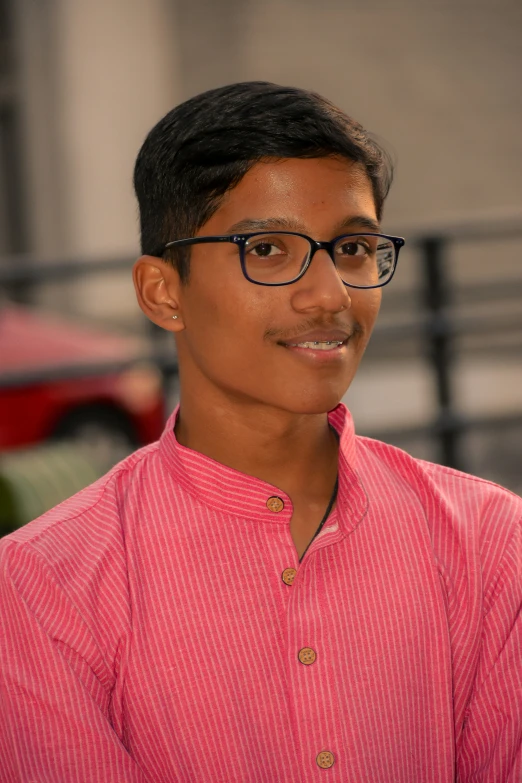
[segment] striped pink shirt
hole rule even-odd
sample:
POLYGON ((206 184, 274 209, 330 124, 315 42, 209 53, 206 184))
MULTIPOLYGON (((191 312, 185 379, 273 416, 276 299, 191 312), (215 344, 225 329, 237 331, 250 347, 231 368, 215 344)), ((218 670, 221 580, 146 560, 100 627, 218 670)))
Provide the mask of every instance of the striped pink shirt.
POLYGON ((393 447, 354 435, 350 416, 342 404, 329 415, 341 436, 338 505, 300 564, 290 535, 291 499, 275 487, 228 468, 176 443, 172 416, 161 441, 131 455, 103 479, 1 542, 0 735, 0 781, 44 783, 211 782, 352 783, 501 783, 522 781, 522 500, 491 483, 414 459, 393 447))

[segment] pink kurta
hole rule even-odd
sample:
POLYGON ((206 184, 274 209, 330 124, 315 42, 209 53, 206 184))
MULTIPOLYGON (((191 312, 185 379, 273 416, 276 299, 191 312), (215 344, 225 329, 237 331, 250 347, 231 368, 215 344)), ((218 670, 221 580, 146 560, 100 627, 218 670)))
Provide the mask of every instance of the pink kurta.
POLYGON ((176 443, 172 416, 160 442, 134 453, 98 482, 0 543, 0 783, 224 782, 345 783, 520 783, 522 779, 522 500, 493 484, 412 458, 398 449, 354 435, 350 414, 341 404, 329 417, 340 436, 339 489, 337 507, 300 564, 290 535, 291 499, 277 488, 233 470, 176 443))

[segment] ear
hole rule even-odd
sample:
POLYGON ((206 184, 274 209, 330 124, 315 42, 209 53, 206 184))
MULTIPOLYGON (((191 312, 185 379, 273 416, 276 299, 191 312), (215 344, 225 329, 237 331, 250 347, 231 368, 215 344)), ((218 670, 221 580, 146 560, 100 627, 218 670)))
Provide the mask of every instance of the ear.
POLYGON ((137 298, 141 309, 149 319, 162 328, 172 332, 179 332, 184 329, 183 316, 179 308, 179 301, 180 281, 178 272, 173 266, 156 257, 143 255, 135 263, 133 269, 133 280, 137 298))

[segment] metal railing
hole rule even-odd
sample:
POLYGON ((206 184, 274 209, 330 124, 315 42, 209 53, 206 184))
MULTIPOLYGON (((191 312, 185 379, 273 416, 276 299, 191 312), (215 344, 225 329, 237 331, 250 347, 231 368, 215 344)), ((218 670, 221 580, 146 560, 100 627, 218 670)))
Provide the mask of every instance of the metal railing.
MULTIPOLYGON (((484 318, 465 321, 457 319, 450 309, 456 292, 451 282, 447 267, 448 248, 450 244, 522 237, 522 209, 498 216, 475 216, 436 226, 427 226, 408 233, 409 242, 416 245, 420 253, 422 276, 422 287, 419 293, 419 304, 425 308, 426 316, 421 326, 424 334, 425 353, 432 369, 438 407, 437 417, 430 428, 439 445, 438 460, 443 464, 463 470, 467 468, 461 449, 462 436, 466 429, 481 427, 506 426, 522 420, 522 397, 519 417, 507 416, 492 416, 472 419, 461 415, 455 408, 454 375, 455 358, 454 343, 459 334, 483 328, 485 324, 484 318)), ((519 296, 521 303, 519 325, 522 329, 522 277, 497 285, 496 295, 501 298, 519 296)), ((492 295, 491 286, 492 280, 480 287, 474 285, 475 293, 487 291, 492 295)), ((489 323, 487 329, 504 327, 497 315, 497 322, 489 323)), ((517 328, 514 323, 510 323, 509 329, 517 328)))
MULTIPOLYGON (((466 466, 461 447, 463 434, 471 429, 514 426, 522 423, 522 393, 519 413, 493 416, 465 417, 456 410, 454 388, 455 344, 458 337, 466 334, 492 331, 522 333, 522 276, 511 280, 495 281, 492 270, 491 279, 483 283, 474 283, 458 289, 452 283, 447 266, 449 247, 478 240, 522 238, 522 209, 499 215, 476 215, 468 219, 428 225, 400 232, 418 252, 421 271, 421 283, 415 294, 418 306, 416 313, 401 317, 400 292, 397 296, 397 317, 394 322, 383 327, 377 325, 372 342, 387 344, 410 340, 413 334, 420 338, 422 351, 431 368, 437 403, 437 416, 428 425, 409 428, 401 427, 369 434, 391 440, 398 436, 421 435, 435 439, 438 447, 438 461, 449 466, 466 470, 466 466), (452 306, 457 296, 464 300, 486 304, 494 300, 501 303, 510 300, 521 301, 518 316, 498 314, 492 319, 459 315, 452 306)), ((0 289, 17 297, 21 292, 33 289, 41 283, 130 269, 131 259, 64 259, 50 262, 27 256, 0 259, 0 289)), ((129 366, 127 361, 119 364, 102 363, 71 367, 50 368, 7 375, 0 370, 0 388, 57 380, 65 377, 114 373, 129 366)), ((153 340, 153 350, 148 355, 161 369, 166 389, 177 372, 176 358, 158 350, 159 343, 153 340)), ((515 342, 508 350, 522 352, 522 346, 515 342)), ((158 333, 153 329, 151 335, 158 333)))

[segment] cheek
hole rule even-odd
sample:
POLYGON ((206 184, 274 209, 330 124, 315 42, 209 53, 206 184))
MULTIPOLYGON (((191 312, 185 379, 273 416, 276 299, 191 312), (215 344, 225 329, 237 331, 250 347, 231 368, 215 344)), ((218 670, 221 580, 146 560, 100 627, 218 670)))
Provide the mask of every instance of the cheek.
POLYGON ((196 260, 192 265, 190 282, 185 292, 183 307, 188 334, 212 333, 232 323, 241 303, 241 296, 238 290, 238 282, 230 269, 223 269, 223 265, 210 257, 196 260))
POLYGON ((267 323, 266 302, 248 281, 227 278, 214 275, 203 280, 192 280, 184 306, 186 327, 184 339, 192 355, 200 362, 208 366, 218 363, 222 365, 241 364, 248 364, 263 341, 263 324, 267 323))
POLYGON ((380 308, 382 295, 380 289, 373 289, 365 291, 354 289, 351 295, 351 304, 353 316, 363 329, 366 334, 366 338, 368 338, 377 318, 380 308))

